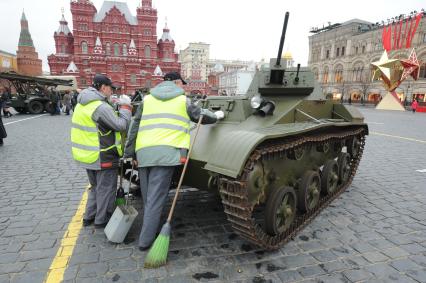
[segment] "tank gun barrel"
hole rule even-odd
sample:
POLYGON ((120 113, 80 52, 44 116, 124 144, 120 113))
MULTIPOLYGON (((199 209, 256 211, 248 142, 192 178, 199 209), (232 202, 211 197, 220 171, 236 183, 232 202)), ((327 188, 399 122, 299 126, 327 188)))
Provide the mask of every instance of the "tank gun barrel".
POLYGON ((286 32, 289 16, 289 12, 286 12, 284 22, 281 36, 278 53, 277 57, 276 66, 280 66, 280 63, 283 49, 285 38, 286 32))

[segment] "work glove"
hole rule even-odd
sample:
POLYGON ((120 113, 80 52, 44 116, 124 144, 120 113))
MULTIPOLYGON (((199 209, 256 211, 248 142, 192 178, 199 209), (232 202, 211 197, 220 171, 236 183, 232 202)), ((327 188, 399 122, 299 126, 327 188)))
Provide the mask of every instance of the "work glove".
POLYGON ((131 98, 129 96, 125 95, 121 95, 118 101, 118 104, 121 105, 126 105, 131 106, 131 98))
POLYGON ((225 115, 223 111, 220 110, 213 113, 215 114, 217 119, 219 120, 223 119, 225 115))

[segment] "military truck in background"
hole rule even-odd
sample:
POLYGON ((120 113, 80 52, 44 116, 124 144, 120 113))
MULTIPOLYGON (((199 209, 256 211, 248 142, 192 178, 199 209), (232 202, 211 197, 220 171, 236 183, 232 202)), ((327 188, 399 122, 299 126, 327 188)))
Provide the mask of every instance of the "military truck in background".
POLYGON ((13 72, 2 72, 0 75, 0 79, 8 81, 15 91, 12 95, 11 104, 10 106, 20 113, 24 113, 39 114, 49 110, 50 106, 50 101, 48 95, 49 91, 58 91, 57 86, 73 87, 73 80, 55 79, 46 78, 21 75, 13 72))

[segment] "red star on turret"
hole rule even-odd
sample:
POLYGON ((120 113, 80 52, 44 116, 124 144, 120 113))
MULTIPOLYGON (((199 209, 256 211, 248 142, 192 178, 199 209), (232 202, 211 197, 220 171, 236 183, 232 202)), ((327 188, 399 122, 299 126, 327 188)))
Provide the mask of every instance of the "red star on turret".
POLYGON ((409 57, 406 61, 401 59, 400 61, 404 69, 403 73, 402 73, 400 81, 402 81, 408 77, 408 76, 412 76, 413 79, 416 80, 419 78, 420 65, 419 64, 415 50, 413 48, 409 57))

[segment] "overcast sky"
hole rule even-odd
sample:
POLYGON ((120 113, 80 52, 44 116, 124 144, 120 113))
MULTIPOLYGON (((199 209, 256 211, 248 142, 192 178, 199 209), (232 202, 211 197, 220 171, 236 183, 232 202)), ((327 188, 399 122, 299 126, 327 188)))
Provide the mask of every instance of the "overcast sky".
MULTIPOLYGON (((204 42, 210 44, 210 58, 223 59, 259 60, 265 58, 276 57, 285 12, 289 10, 290 16, 284 50, 292 53, 296 63, 307 64, 308 54, 308 42, 309 30, 315 26, 319 27, 328 22, 339 23, 355 18, 376 22, 402 14, 407 14, 411 11, 426 8, 425 1, 407 0, 403 1, 367 0, 338 1, 330 0, 315 1, 309 0, 259 0, 153 0, 153 5, 158 11, 157 37, 161 37, 166 17, 173 38, 176 44, 176 51, 186 48, 189 42, 204 42)), ((36 48, 43 63, 43 69, 48 72, 47 56, 55 51, 53 33, 58 28, 61 15, 61 8, 65 8, 65 17, 72 29, 72 25, 69 0, 0 0, 0 50, 16 53, 20 30, 20 19, 23 8, 29 23, 29 28, 36 48)), ((140 4, 141 0, 120 1, 127 2, 132 13, 136 16, 136 7, 140 4)), ((104 0, 91 0, 99 11, 104 0)))

